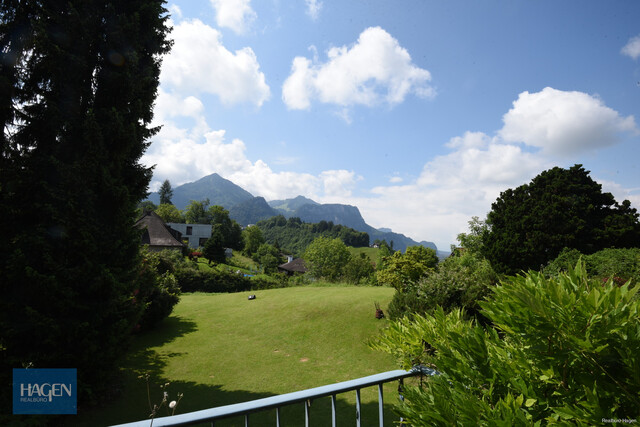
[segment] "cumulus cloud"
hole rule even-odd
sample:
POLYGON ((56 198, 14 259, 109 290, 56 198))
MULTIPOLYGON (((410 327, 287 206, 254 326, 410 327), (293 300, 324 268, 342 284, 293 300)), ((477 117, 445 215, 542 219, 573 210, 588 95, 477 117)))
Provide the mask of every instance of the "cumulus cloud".
POLYGON ((211 3, 216 12, 216 21, 218 26, 222 27, 229 28, 238 34, 244 34, 255 20, 257 15, 250 5, 250 0, 211 0, 211 3))
POLYGON ((248 47, 232 52, 224 47, 220 32, 198 20, 184 21, 174 27, 171 36, 175 43, 171 51, 163 60, 160 79, 162 86, 183 93, 195 94, 204 93, 216 95, 224 104, 250 103, 260 107, 270 96, 270 89, 265 80, 265 76, 252 49, 248 47))
POLYGON ((563 91, 548 87, 537 93, 522 92, 514 103, 512 108, 503 116, 504 126, 498 133, 506 142, 522 142, 530 146, 541 148, 544 153, 565 156, 612 145, 619 141, 619 133, 630 132, 638 132, 633 116, 621 117, 619 113, 605 105, 599 98, 582 92, 572 91, 563 91))
POLYGON ((323 5, 322 1, 316 0, 305 0, 305 1, 307 8, 307 13, 314 21, 318 18, 320 11, 323 5))
POLYGON ((193 96, 182 98, 174 94, 161 90, 154 109, 155 116, 154 123, 163 125, 142 159, 142 163, 148 166, 155 166, 151 190, 155 191, 166 178, 175 186, 194 181, 215 172, 257 196, 262 196, 269 200, 294 197, 301 195, 319 200, 328 197, 348 197, 360 178, 353 171, 341 170, 326 170, 317 175, 291 172, 275 172, 262 160, 252 161, 247 158, 245 143, 239 139, 228 140, 225 130, 214 130, 210 129, 204 116, 204 109, 201 101, 193 96))
POLYGON ((445 145, 452 150, 448 154, 437 157, 426 163, 417 179, 404 183, 398 182, 372 188, 369 195, 357 197, 332 197, 333 202, 356 204, 367 222, 374 227, 387 227, 418 240, 428 240, 436 243, 439 249, 448 250, 449 244, 454 243, 457 234, 468 231, 468 222, 472 216, 484 217, 501 192, 527 182, 540 172, 553 166, 551 161, 538 154, 525 152, 520 146, 501 143, 497 139, 481 132, 467 132, 461 136, 453 138, 445 145))
POLYGON ((431 79, 431 73, 414 65, 408 52, 388 33, 380 27, 370 27, 361 33, 356 43, 350 47, 345 46, 331 48, 327 53, 328 61, 321 64, 317 59, 311 60, 304 57, 296 57, 293 61, 290 75, 283 84, 282 98, 289 109, 309 109, 313 100, 344 107, 356 105, 373 106, 383 103, 393 105, 403 102, 406 96, 411 93, 420 97, 426 98, 435 96, 435 91, 429 83, 431 79))
POLYGON ((640 35, 632 37, 625 46, 621 49, 621 53, 630 57, 636 61, 640 56, 640 35))

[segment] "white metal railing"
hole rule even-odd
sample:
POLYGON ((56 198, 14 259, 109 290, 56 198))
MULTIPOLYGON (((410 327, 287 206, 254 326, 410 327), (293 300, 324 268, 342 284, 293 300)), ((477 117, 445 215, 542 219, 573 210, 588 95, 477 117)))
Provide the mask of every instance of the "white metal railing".
MULTIPOLYGON (((361 427, 361 412, 360 389, 372 386, 378 386, 378 413, 379 425, 383 427, 384 412, 383 405, 383 384, 389 382, 417 375, 433 375, 437 372, 432 369, 419 366, 408 371, 402 370, 395 370, 347 381, 280 395, 229 405, 172 416, 157 418, 153 419, 153 426, 184 426, 207 422, 211 422, 212 427, 216 420, 237 416, 244 416, 245 427, 249 427, 249 414, 272 409, 276 409, 276 426, 280 427, 280 408, 291 404, 304 403, 305 426, 308 427, 310 422, 309 402, 318 398, 331 396, 331 413, 332 426, 336 427, 336 394, 356 390, 356 426, 361 427)), ((151 419, 119 425, 113 427, 149 427, 151 419)))

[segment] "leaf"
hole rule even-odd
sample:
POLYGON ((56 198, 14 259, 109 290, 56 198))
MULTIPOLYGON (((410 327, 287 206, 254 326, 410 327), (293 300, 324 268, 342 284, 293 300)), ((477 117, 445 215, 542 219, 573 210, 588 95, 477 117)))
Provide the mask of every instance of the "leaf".
POLYGON ((525 405, 526 407, 530 407, 534 405, 536 403, 537 399, 530 398, 526 400, 525 405))

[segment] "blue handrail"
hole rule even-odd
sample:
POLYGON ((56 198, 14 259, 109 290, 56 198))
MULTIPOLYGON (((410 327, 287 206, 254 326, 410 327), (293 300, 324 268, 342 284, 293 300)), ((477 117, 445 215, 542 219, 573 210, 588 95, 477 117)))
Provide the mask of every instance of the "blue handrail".
MULTIPOLYGON (((347 381, 304 390, 250 401, 182 414, 154 419, 153 426, 183 426, 206 422, 212 422, 222 419, 235 416, 245 416, 245 426, 248 426, 249 414, 276 408, 276 427, 280 426, 279 408, 285 406, 297 403, 304 402, 305 412, 305 425, 309 426, 309 401, 323 397, 331 396, 332 418, 332 425, 336 426, 336 394, 356 390, 356 424, 360 427, 361 420, 360 389, 376 385, 378 386, 379 424, 383 427, 383 398, 382 385, 387 382, 418 375, 436 375, 436 370, 419 366, 408 371, 402 370, 395 370, 347 381)), ((113 427, 149 427, 151 420, 141 421, 118 425, 113 427)))

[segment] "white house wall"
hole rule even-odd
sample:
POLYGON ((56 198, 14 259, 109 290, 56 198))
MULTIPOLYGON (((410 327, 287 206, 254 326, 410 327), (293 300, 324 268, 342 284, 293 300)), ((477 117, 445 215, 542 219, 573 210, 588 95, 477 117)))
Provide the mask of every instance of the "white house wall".
POLYGON ((193 249, 204 246, 204 242, 211 237, 212 225, 208 224, 195 224, 173 223, 167 223, 168 226, 181 233, 183 239, 188 239, 188 246, 193 249))

